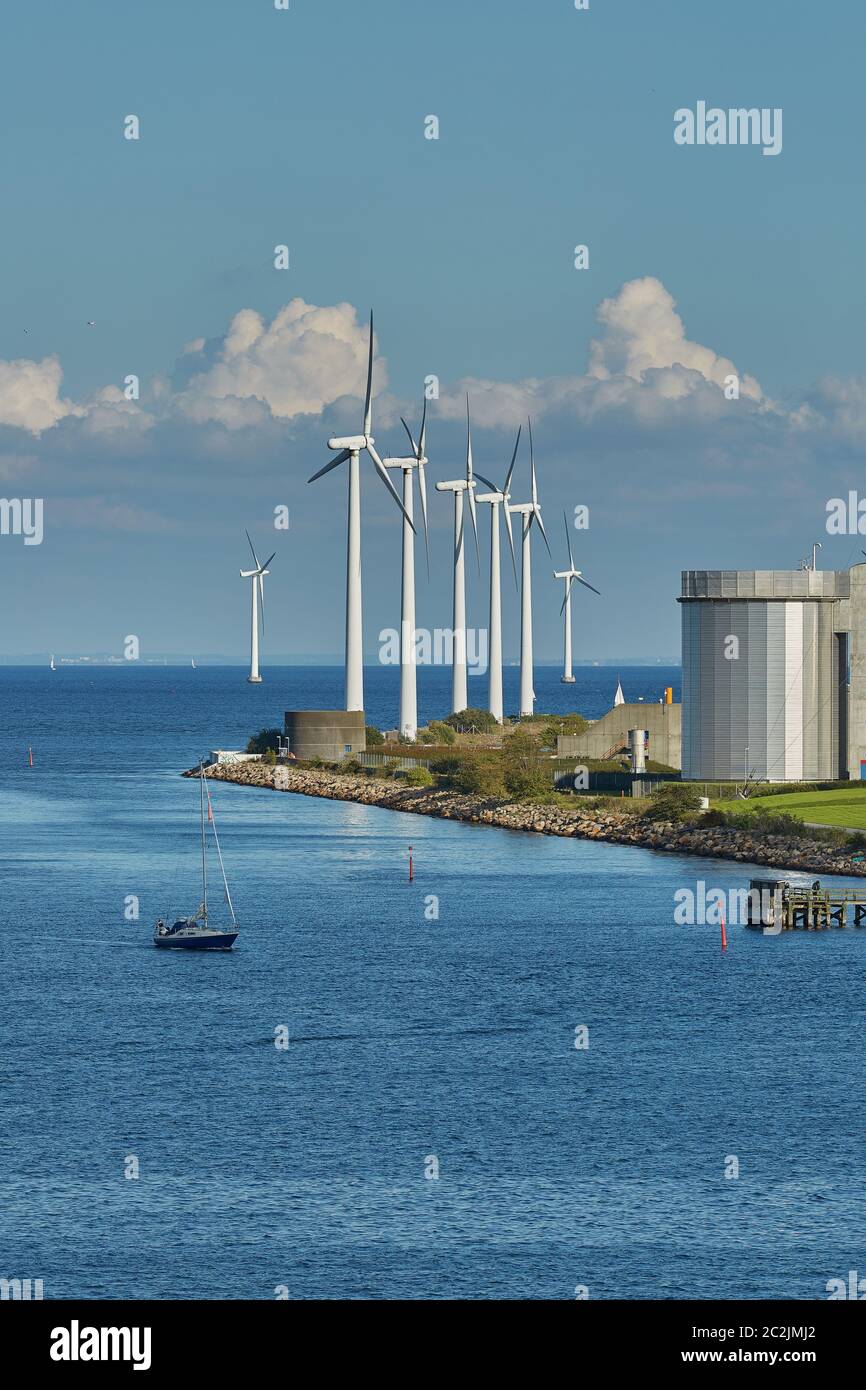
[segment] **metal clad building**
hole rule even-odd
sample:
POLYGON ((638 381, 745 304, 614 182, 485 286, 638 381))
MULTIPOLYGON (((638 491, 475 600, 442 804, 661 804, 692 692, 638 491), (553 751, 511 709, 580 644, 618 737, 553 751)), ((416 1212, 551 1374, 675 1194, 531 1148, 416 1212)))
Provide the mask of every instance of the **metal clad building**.
POLYGON ((681 579, 683 685, 682 770, 683 778, 737 780, 751 773, 769 781, 844 779, 855 762, 859 770, 858 750, 848 749, 848 671, 852 626, 858 636, 862 620, 866 565, 849 571, 684 571, 681 579), (851 603, 853 577, 857 603, 851 603), (855 605, 857 621, 850 622, 855 605))

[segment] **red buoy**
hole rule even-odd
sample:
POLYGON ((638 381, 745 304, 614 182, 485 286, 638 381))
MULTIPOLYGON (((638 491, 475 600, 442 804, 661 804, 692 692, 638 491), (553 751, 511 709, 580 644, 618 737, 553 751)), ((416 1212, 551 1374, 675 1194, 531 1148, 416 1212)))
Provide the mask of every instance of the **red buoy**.
POLYGON ((724 913, 721 913, 721 946, 722 950, 727 950, 727 945, 726 930, 725 926, 724 913))
POLYGON ((410 844, 409 849, 409 882, 412 882, 414 878, 413 855, 413 848, 410 844))
POLYGON ((33 765, 33 760, 32 747, 29 747, 29 765, 32 769, 33 765))

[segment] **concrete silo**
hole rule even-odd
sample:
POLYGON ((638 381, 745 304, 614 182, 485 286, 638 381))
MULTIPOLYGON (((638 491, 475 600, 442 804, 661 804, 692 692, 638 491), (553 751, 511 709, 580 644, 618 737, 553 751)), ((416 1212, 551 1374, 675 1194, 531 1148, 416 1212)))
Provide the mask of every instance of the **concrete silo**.
POLYGON ((860 761, 866 757, 866 567, 858 564, 849 571, 684 571, 681 578, 683 687, 682 770, 684 779, 742 780, 747 773, 770 781, 860 778, 860 761))

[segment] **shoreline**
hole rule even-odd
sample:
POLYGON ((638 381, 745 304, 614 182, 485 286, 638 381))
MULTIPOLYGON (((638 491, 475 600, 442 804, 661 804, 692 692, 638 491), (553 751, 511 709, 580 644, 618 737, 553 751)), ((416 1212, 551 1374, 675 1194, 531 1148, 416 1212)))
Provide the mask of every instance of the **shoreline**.
MULTIPOLYGON (((496 801, 444 789, 416 788, 387 783, 357 774, 256 763, 208 766, 204 773, 211 780, 354 803, 511 830, 628 845, 660 852, 722 859, 811 874, 833 874, 851 877, 866 877, 866 860, 854 861, 849 852, 830 845, 783 837, 755 838, 745 831, 718 827, 703 829, 660 822, 645 822, 633 816, 610 811, 588 812, 565 807, 496 801)), ((198 777, 197 767, 183 772, 183 777, 198 777)))

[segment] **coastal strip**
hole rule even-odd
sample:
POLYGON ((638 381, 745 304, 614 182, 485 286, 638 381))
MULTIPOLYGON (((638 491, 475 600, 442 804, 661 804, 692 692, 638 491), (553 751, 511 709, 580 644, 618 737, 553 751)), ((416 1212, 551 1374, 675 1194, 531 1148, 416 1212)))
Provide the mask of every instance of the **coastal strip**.
MULTIPOLYGON (((239 764, 220 764, 205 768, 207 779, 316 797, 346 801, 392 810, 520 831, 629 845, 667 853, 719 858, 804 873, 866 876, 866 862, 853 857, 852 851, 823 843, 781 836, 755 837, 746 831, 725 827, 701 827, 646 821, 637 816, 611 810, 582 810, 577 797, 575 808, 489 799, 482 796, 457 793, 446 789, 414 788, 353 773, 248 762, 239 764)), ((186 770, 185 777, 198 777, 199 769, 186 770)))

